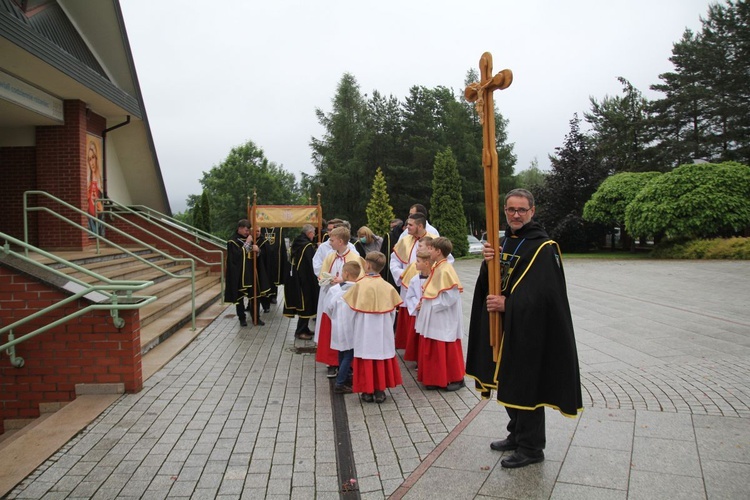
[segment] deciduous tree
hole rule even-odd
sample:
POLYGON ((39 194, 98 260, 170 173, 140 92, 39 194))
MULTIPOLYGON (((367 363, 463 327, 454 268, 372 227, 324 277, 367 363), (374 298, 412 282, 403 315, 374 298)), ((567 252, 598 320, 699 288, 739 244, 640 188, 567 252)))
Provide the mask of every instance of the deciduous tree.
POLYGON ((625 219, 626 228, 630 234, 650 235, 656 238, 681 239, 703 238, 734 235, 750 225, 750 167, 734 162, 719 164, 687 164, 650 180, 626 208, 625 219))
POLYGON ((625 212, 627 207, 650 180, 663 174, 656 172, 623 172, 611 176, 604 180, 589 201, 585 203, 583 211, 583 220, 590 222, 598 223, 610 228, 621 228, 621 242, 632 241, 625 237, 625 212))
POLYGON ((233 233, 239 220, 247 217, 248 196, 252 200, 253 193, 258 192, 258 204, 295 204, 299 202, 294 175, 266 158, 262 149, 258 148, 251 140, 246 143, 232 149, 225 160, 204 173, 200 181, 205 193, 212 201, 211 220, 210 224, 216 235, 227 237, 233 233))

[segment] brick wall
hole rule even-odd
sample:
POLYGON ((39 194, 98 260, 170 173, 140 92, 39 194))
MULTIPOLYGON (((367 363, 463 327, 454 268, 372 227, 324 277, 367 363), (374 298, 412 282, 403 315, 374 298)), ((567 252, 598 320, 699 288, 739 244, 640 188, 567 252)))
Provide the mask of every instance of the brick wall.
MULTIPOLYGON (((16 346, 16 354, 24 358, 26 364, 21 368, 12 367, 7 356, 0 357, 0 433, 4 432, 3 420, 7 419, 35 418, 39 416, 39 402, 65 402, 75 399, 75 385, 82 383, 123 383, 127 392, 139 392, 143 385, 141 362, 140 323, 138 311, 119 311, 126 323, 122 329, 115 328, 108 310, 92 311, 39 335, 16 346)), ((7 325, 63 299, 67 296, 55 288, 0 265, 0 325, 7 325)), ((23 327, 14 333, 17 339, 23 334, 88 305, 87 301, 79 300, 23 327)), ((2 342, 8 341, 4 335, 2 342)))
MULTIPOLYGON (((36 150, 32 145, 25 147, 0 147, 0 170, 3 176, 3 182, 0 182, 0 212, 4 215, 0 219, 0 231, 1 231, 23 241, 23 192, 36 188, 36 150)), ((32 213, 29 219, 30 235, 33 235, 32 244, 36 244, 36 215, 32 213)))
MULTIPOLYGON (((106 124, 105 119, 87 110, 84 102, 76 100, 64 101, 64 125, 56 126, 41 126, 36 128, 36 143, 37 189, 45 191, 78 208, 85 209, 87 205, 87 173, 86 148, 87 132, 100 136, 106 124)), ((39 213, 39 245, 46 249, 81 249, 89 244, 88 235, 82 231, 73 230, 72 226, 48 214, 39 213)), ((39 203, 54 210, 86 227, 88 223, 86 217, 41 199, 39 203)))
MULTIPOLYGON (((105 118, 88 111, 84 102, 72 100, 64 102, 64 124, 57 126, 41 126, 36 128, 36 146, 0 148, 0 170, 3 174, 4 182, 0 183, 0 213, 4 214, 0 223, 0 231, 23 240, 23 193, 28 190, 43 190, 76 207, 85 208, 88 177, 86 158, 86 133, 101 136, 106 126, 105 118)), ((76 231, 69 225, 47 214, 39 212, 29 212, 29 243, 48 249, 80 249, 89 244, 87 235, 81 231, 76 231)), ((46 201, 33 197, 28 201, 34 206, 41 204, 87 226, 86 218, 46 201)))

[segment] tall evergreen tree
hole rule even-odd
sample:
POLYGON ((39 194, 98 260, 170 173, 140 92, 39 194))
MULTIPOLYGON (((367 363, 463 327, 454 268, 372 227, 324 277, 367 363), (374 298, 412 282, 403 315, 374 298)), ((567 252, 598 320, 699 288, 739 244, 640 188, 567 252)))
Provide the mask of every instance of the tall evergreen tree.
POLYGON ((584 113, 586 121, 592 125, 593 135, 593 144, 598 160, 612 173, 630 171, 642 171, 650 169, 646 154, 647 148, 652 141, 648 102, 636 88, 625 78, 619 77, 618 81, 623 85, 623 96, 606 97, 600 102, 591 96, 591 113, 584 113))
POLYGON ((204 213, 201 207, 202 201, 203 201, 201 196, 197 201, 192 210, 192 226, 202 231, 205 224, 204 223, 204 213))
POLYGON ((604 233, 604 228, 594 228, 583 220, 582 213, 584 205, 607 175, 607 169, 596 161, 595 155, 586 138, 580 130, 580 120, 577 115, 570 122, 570 131, 566 136, 563 147, 556 148, 556 154, 550 157, 552 171, 547 175, 545 184, 538 196, 538 204, 537 217, 554 239, 567 251, 587 251, 604 233))
POLYGON ((386 180, 380 168, 378 167, 374 176, 370 200, 366 208, 367 220, 367 225, 376 235, 383 235, 387 234, 390 228, 390 221, 395 218, 393 208, 390 204, 386 180))
POLYGON ((366 182, 365 159, 367 152, 363 142, 368 121, 366 103, 352 74, 345 73, 338 84, 335 96, 332 101, 332 111, 327 114, 320 109, 316 109, 316 115, 325 132, 321 139, 312 138, 313 162, 316 169, 321 188, 323 211, 329 217, 339 217, 349 220, 354 228, 364 222, 366 198, 362 193, 367 193, 368 187, 366 182))
POLYGON ((211 211, 209 198, 207 190, 204 190, 201 197, 200 209, 201 213, 201 218, 202 226, 198 228, 209 233, 211 232, 211 211))
POLYGON ((659 143, 654 151, 672 167, 698 159, 750 161, 750 93, 748 82, 750 70, 750 8, 746 0, 728 1, 724 4, 713 4, 709 6, 707 18, 702 19, 702 30, 695 34, 689 30, 685 31, 680 41, 674 44, 671 61, 676 68, 659 76, 663 83, 651 87, 665 94, 664 98, 654 102, 654 112, 658 115, 657 128, 659 143))
POLYGON ((398 206, 408 207, 415 203, 424 204, 430 197, 433 164, 435 156, 445 142, 440 120, 441 116, 439 97, 440 89, 432 90, 422 86, 415 86, 410 89, 409 94, 402 105, 402 119, 404 130, 404 147, 407 154, 407 170, 394 180, 397 186, 403 186, 405 193, 404 199, 398 199, 398 206))
POLYGON ((450 239, 453 244, 453 250, 454 256, 462 256, 468 254, 467 224, 461 192, 461 180, 455 159, 450 148, 446 148, 436 155, 434 163, 431 204, 431 223, 440 229, 441 235, 450 239))

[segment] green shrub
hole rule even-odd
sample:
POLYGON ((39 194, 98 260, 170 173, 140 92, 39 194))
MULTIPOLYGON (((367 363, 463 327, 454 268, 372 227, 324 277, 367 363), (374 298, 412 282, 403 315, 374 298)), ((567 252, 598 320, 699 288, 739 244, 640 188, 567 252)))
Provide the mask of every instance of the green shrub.
POLYGON ((669 242, 659 245, 652 253, 652 257, 656 258, 671 259, 716 259, 739 260, 746 260, 750 259, 750 238, 733 237, 725 239, 720 238, 714 239, 706 239, 678 242, 669 242))

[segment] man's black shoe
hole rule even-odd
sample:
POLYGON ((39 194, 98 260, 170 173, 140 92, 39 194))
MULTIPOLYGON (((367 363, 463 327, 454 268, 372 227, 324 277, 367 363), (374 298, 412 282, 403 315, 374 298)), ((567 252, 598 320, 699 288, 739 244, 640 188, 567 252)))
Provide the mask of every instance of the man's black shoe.
POLYGON ((313 338, 313 334, 309 332, 303 332, 297 333, 295 335, 296 338, 303 340, 309 340, 313 338))
POLYGON ((516 443, 506 438, 506 439, 491 442, 490 447, 492 450, 499 451, 509 451, 516 450, 518 446, 516 443))
POLYGON ((268 313, 270 312, 270 308, 264 308, 263 311, 263 313, 268 313))
POLYGON ((338 374, 338 367, 336 366, 328 366, 327 371, 327 378, 335 378, 338 374))
POLYGON ((544 456, 542 452, 540 452, 540 456, 536 457, 532 457, 525 455, 517 450, 512 455, 505 459, 501 460, 501 466, 505 468, 518 468, 527 466, 532 464, 541 462, 544 460, 544 456))
POLYGON ((369 403, 372 403, 374 400, 374 396, 373 394, 363 393, 361 396, 362 401, 369 403))
POLYGON ((246 319, 241 319, 239 320, 241 327, 245 327, 247 326, 247 322, 246 319))
POLYGON ((261 319, 257 319, 257 320, 254 324, 257 326, 263 326, 266 324, 261 319))
POLYGON ((464 387, 464 383, 462 379, 461 381, 453 382, 450 383, 446 386, 445 391, 452 392, 452 391, 456 391, 464 387))

